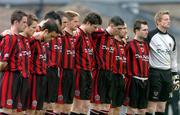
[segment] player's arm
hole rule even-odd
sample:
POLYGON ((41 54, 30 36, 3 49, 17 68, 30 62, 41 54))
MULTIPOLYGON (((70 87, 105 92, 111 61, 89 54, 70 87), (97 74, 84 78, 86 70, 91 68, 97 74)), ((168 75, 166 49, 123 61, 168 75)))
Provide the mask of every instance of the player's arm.
POLYGON ((178 71, 177 68, 177 51, 176 44, 173 49, 173 50, 170 55, 171 57, 171 69, 172 73, 173 77, 172 75, 173 86, 173 90, 179 90, 180 86, 180 78, 177 72, 178 71))
POLYGON ((173 74, 177 74, 177 70, 178 72, 177 67, 177 52, 176 48, 171 52, 170 57, 171 55, 171 70, 173 74))
POLYGON ((11 35, 5 35, 2 40, 0 44, 1 49, 0 58, 0 71, 4 70, 7 66, 8 65, 8 61, 12 52, 13 52, 13 48, 16 43, 17 43, 16 38, 12 38, 14 37, 11 35))

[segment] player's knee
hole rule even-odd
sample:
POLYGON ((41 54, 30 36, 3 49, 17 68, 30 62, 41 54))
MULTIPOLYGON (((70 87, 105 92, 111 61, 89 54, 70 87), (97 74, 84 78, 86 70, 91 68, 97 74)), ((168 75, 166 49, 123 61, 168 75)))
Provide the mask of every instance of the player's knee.
POLYGON ((137 109, 129 107, 127 109, 127 113, 130 114, 132 114, 137 113, 137 109))
POLYGON ((65 113, 69 113, 71 110, 71 105, 69 104, 67 104, 63 107, 65 108, 63 108, 65 113))
POLYGON ((144 115, 146 113, 146 109, 138 109, 138 112, 137 113, 141 115, 141 114, 144 115))
POLYGON ((165 112, 166 103, 164 102, 162 103, 158 103, 157 106, 156 111, 159 112, 165 112))
POLYGON ((151 113, 155 112, 156 111, 157 103, 155 102, 149 102, 148 104, 147 111, 151 113))
POLYGON ((90 101, 89 100, 83 101, 81 103, 82 108, 81 109, 82 109, 82 111, 84 111, 84 113, 87 113, 89 109, 90 101), (83 108, 83 109, 82 108, 83 108))

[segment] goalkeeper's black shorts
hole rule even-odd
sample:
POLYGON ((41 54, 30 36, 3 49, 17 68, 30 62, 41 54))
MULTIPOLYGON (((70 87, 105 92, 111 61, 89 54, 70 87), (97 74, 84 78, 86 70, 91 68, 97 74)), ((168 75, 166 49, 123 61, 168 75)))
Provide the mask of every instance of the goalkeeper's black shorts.
POLYGON ((149 73, 150 90, 149 95, 149 100, 152 101, 168 101, 166 100, 170 99, 171 95, 170 95, 172 91, 172 75, 170 69, 168 70, 163 70, 152 68, 150 68, 149 73))

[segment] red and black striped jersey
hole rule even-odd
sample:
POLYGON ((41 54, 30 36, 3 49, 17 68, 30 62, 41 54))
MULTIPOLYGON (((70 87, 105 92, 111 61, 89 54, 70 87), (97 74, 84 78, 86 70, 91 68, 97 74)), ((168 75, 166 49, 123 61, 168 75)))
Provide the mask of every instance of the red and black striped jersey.
POLYGON ((126 72, 127 66, 125 65, 127 65, 126 60, 125 45, 123 41, 119 41, 115 39, 114 42, 114 48, 113 63, 113 73, 120 74, 126 74, 126 72))
POLYGON ((114 46, 114 40, 113 36, 111 36, 108 32, 104 30, 105 31, 96 31, 92 33, 92 37, 94 45, 95 48, 94 48, 101 59, 103 63, 100 68, 104 70, 112 71, 113 60, 114 46))
POLYGON ((84 33, 82 29, 78 28, 75 35, 75 66, 77 69, 81 69, 85 70, 92 71, 92 67, 94 62, 94 53, 93 49, 92 40, 91 34, 87 33, 84 33))
POLYGON ((147 43, 143 41, 139 41, 135 39, 134 39, 130 41, 129 41, 126 46, 126 50, 127 62, 127 72, 128 76, 133 76, 144 77, 148 77, 149 73, 149 47, 147 43))
POLYGON ((21 35, 20 38, 21 43, 20 41, 21 46, 20 44, 22 59, 21 63, 22 69, 22 71, 21 72, 23 77, 26 78, 30 76, 30 66, 31 62, 30 64, 31 58, 31 51, 29 43, 29 40, 30 38, 25 37, 21 35))
POLYGON ((20 46, 19 48, 20 44, 19 44, 20 42, 19 35, 5 35, 2 40, 0 44, 1 49, 0 54, 0 61, 4 61, 8 63, 7 67, 5 69, 9 71, 21 71, 22 69, 21 63, 21 59, 20 46))
POLYGON ((61 62, 62 68, 71 69, 75 68, 74 67, 75 61, 75 52, 74 39, 75 39, 72 35, 65 31, 64 32, 64 37, 62 39, 62 60, 61 62))
POLYGON ((62 52, 62 43, 61 39, 63 38, 59 37, 56 37, 58 38, 55 38, 50 41, 46 43, 46 50, 47 56, 46 54, 47 58, 47 61, 48 67, 58 67, 60 65, 62 52))
POLYGON ((31 54, 31 73, 35 74, 42 75, 46 74, 47 64, 46 56, 46 52, 45 43, 35 39, 36 38, 31 38, 29 44, 30 42, 31 54))

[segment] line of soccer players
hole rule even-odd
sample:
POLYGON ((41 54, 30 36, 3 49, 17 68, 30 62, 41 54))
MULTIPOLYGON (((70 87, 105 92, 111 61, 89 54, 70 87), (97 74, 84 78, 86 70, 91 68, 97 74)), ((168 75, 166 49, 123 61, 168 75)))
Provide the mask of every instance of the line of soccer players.
POLYGON ((150 115, 156 112, 156 115, 163 115, 165 108, 165 103, 169 98, 169 94, 172 90, 172 72, 176 77, 176 87, 179 83, 177 73, 176 50, 174 37, 167 32, 170 20, 169 12, 165 11, 158 12, 155 17, 156 29, 149 33, 148 24, 145 20, 136 20, 133 27, 134 37, 130 41, 126 42, 127 34, 127 27, 124 21, 119 16, 115 16, 110 19, 106 29, 101 28, 102 20, 99 14, 92 12, 85 17, 81 25, 79 21, 80 16, 77 12, 71 11, 52 11, 47 13, 42 21, 38 23, 38 19, 32 15, 28 15, 22 11, 15 11, 11 16, 11 28, 1 33, 0 52, 0 69, 1 73, 0 82, 0 105, 2 114, 33 114, 42 115, 40 114, 54 115, 58 114, 63 115, 82 115, 86 114, 95 115, 116 115, 120 114, 120 106, 124 104, 128 109, 126 114, 145 114, 150 115))

